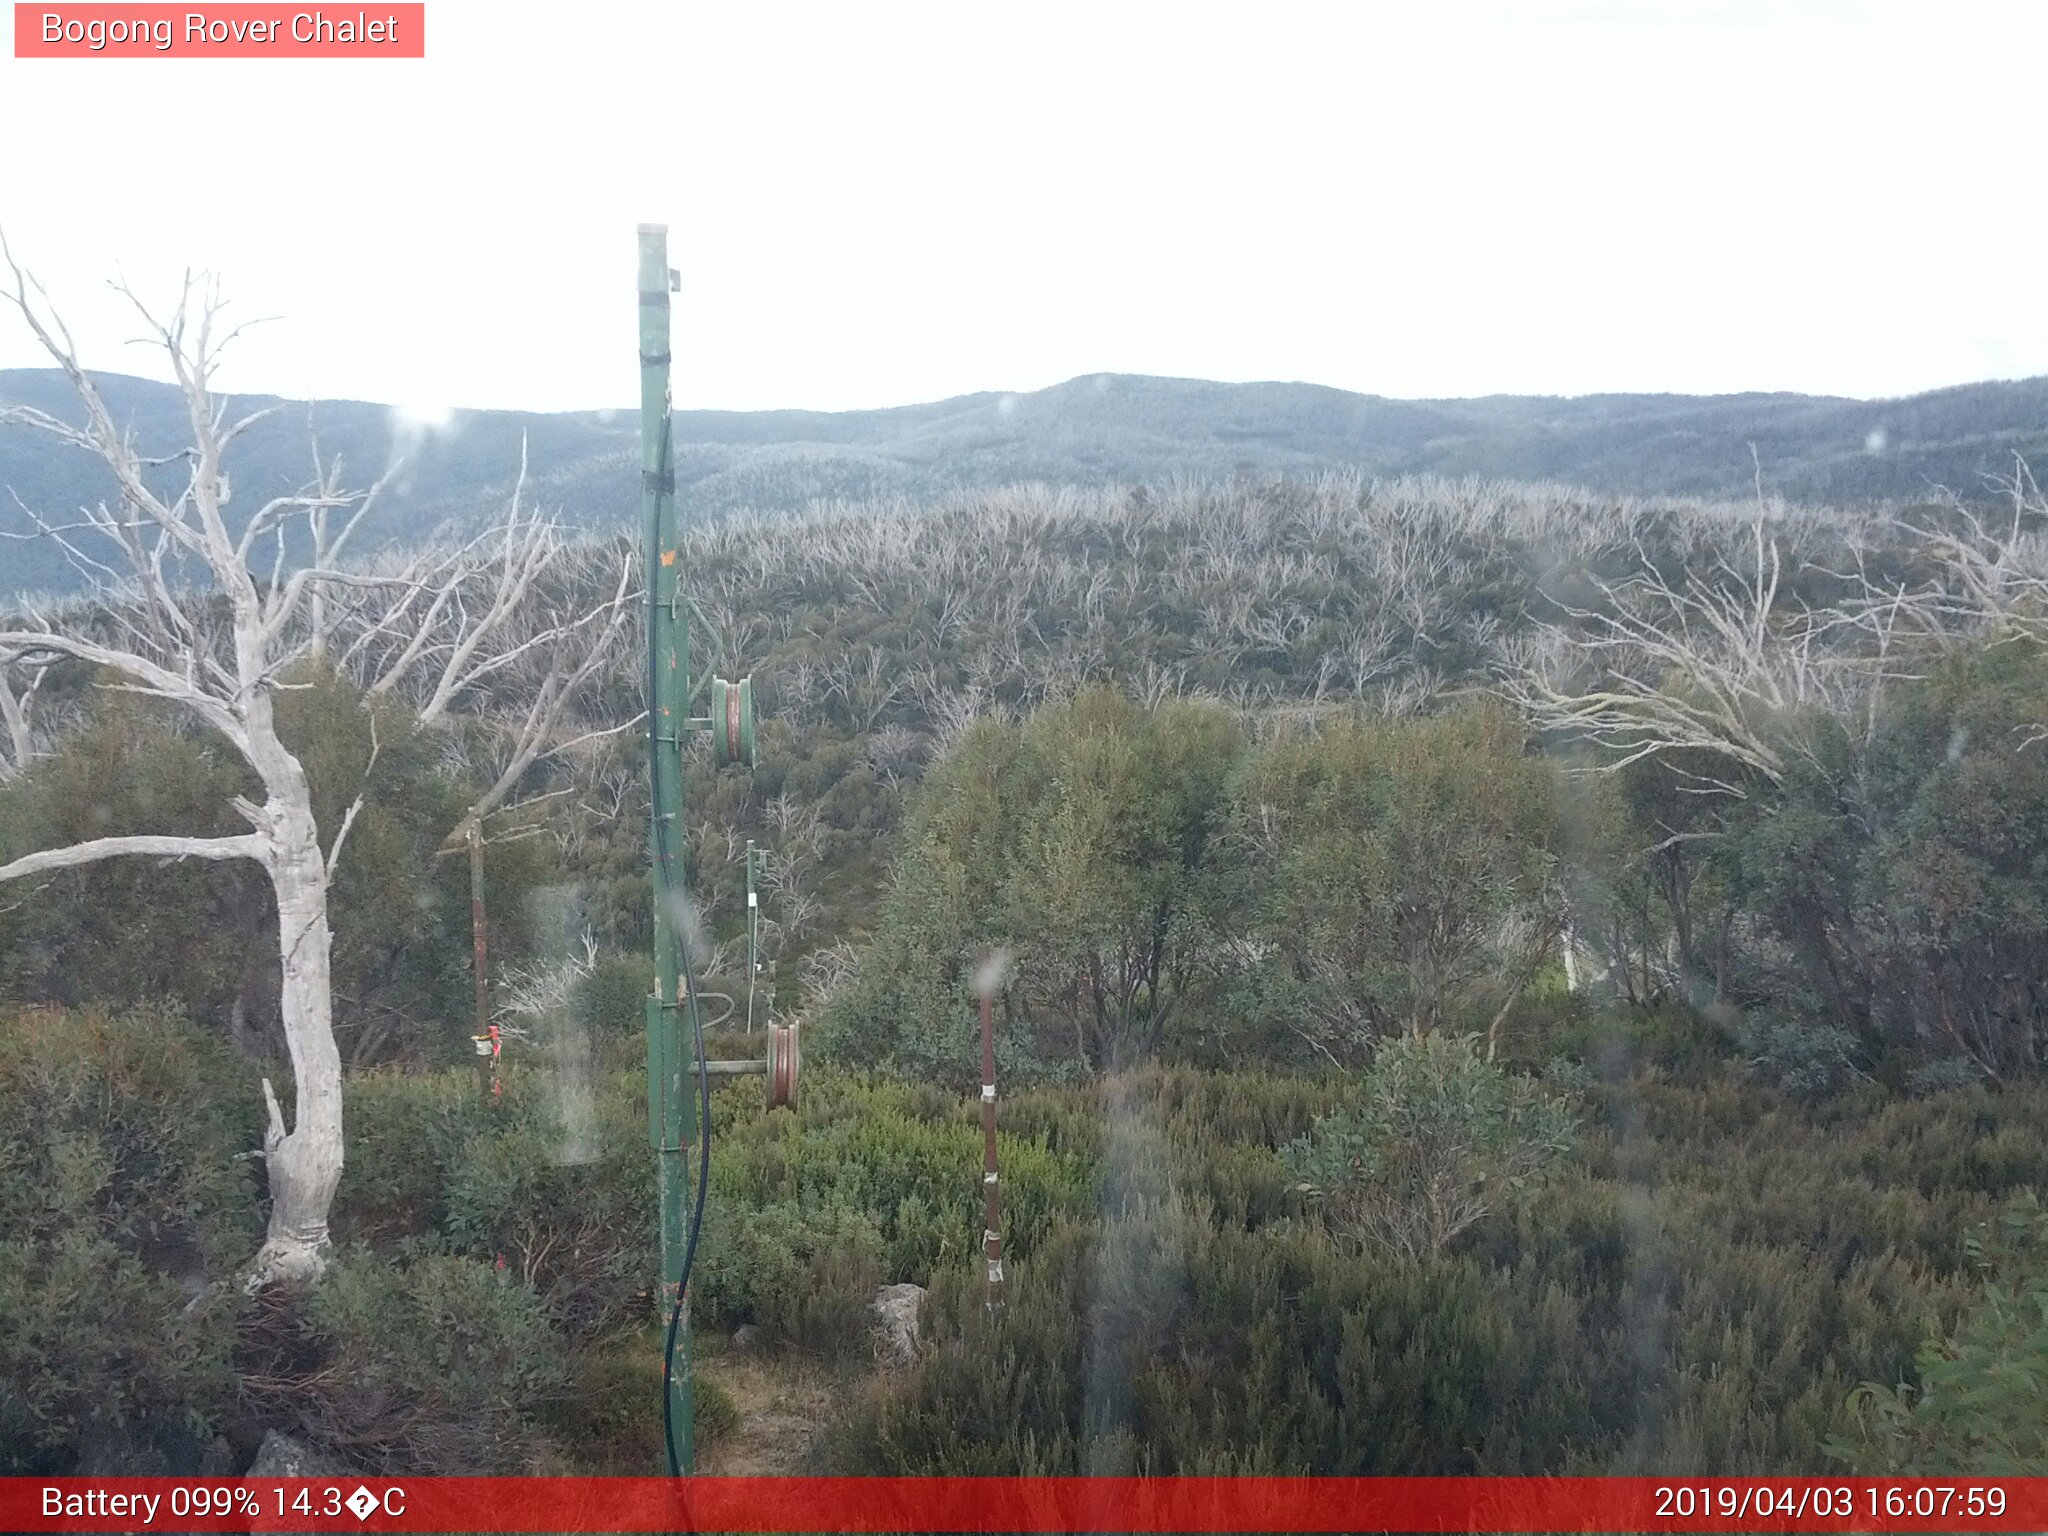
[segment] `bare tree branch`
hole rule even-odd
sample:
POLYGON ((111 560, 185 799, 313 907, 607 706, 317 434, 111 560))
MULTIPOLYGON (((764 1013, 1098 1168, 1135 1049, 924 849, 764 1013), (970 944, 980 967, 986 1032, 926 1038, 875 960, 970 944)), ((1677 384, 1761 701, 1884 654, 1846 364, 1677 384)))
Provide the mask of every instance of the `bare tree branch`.
POLYGON ((153 856, 171 860, 193 858, 216 861, 245 858, 261 861, 268 856, 268 844, 263 836, 251 833, 230 837, 205 838, 178 836, 141 835, 108 837, 29 854, 0 867, 0 883, 52 870, 76 867, 123 856, 153 856))

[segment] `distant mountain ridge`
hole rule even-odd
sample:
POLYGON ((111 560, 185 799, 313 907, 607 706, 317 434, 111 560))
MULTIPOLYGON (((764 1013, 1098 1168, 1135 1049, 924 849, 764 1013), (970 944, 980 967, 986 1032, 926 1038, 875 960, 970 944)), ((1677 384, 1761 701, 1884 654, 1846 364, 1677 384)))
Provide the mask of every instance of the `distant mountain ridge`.
MULTIPOLYGON (((690 516, 798 513, 820 500, 913 499, 1025 480, 1082 485, 1356 469, 1375 476, 1415 474, 1563 481, 1617 494, 1747 496, 1754 486, 1753 443, 1766 490, 1795 500, 1852 503, 1923 498, 1934 483, 1981 496, 1988 476, 2010 472, 2015 453, 2048 465, 2048 378, 1971 384, 1883 402, 1781 393, 1396 400, 1303 383, 1231 383, 1100 373, 1029 393, 980 393, 924 404, 861 411, 682 411, 676 417, 679 489, 690 516)), ((445 430, 410 429, 391 407, 352 401, 305 404, 243 396, 237 406, 288 405, 236 444, 234 508, 243 515, 309 474, 309 418, 325 454, 340 454, 359 487, 402 458, 377 536, 399 544, 479 525, 504 504, 527 437, 530 492, 577 524, 603 530, 628 524, 637 509, 637 413, 630 410, 564 413, 457 411, 445 430)), ((111 489, 88 456, 20 427, 0 429, 0 532, 28 526, 11 497, 58 517, 111 489)), ((111 374, 96 376, 116 419, 130 425, 144 453, 180 448, 183 408, 171 386, 111 374)), ((0 544, 0 592, 71 589, 76 579, 56 550, 10 539, 0 544)), ((56 370, 0 370, 0 407, 22 403, 74 420, 78 406, 56 370)))

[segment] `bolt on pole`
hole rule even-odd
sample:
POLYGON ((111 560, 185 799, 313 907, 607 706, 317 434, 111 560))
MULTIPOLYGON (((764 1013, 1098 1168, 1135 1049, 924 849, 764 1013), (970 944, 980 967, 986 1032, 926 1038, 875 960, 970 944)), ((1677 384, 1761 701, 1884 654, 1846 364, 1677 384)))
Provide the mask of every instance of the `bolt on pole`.
POLYGON ((662 1314, 682 1303, 669 1405, 675 1427, 678 1464, 684 1472, 694 1471, 693 1385, 688 1298, 681 1291, 689 1153, 698 1134, 679 982, 678 921, 684 899, 685 857, 682 746, 690 694, 687 617, 682 605, 670 399, 670 295, 677 278, 667 265, 667 226, 644 224, 638 227, 639 358, 641 381, 641 505, 649 655, 650 847, 654 910, 654 988, 647 1001, 649 1129, 656 1156, 662 1314))

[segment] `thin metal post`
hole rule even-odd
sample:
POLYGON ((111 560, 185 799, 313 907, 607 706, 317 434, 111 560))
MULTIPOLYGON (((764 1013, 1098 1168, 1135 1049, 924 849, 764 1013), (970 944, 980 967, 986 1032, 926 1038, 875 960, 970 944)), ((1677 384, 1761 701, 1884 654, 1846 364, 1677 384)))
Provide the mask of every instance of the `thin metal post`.
MULTIPOLYGON (((650 671, 651 860, 654 912, 654 990, 647 1003, 650 1138, 656 1154, 660 1237, 660 1292, 663 1316, 678 1302, 685 1239, 688 1155, 698 1130, 680 993, 676 921, 684 897, 685 859, 682 733, 686 729, 690 687, 687 621, 680 597, 681 577, 675 498, 670 389, 670 294, 673 280, 666 256, 666 225, 638 226, 639 357, 641 377, 642 521, 650 671)), ((694 1471, 693 1387, 688 1300, 684 1295, 670 1397, 681 1470, 694 1471)))
POLYGON ((492 1021, 489 998, 486 907, 484 881, 483 843, 479 821, 471 820, 465 830, 470 868, 475 1032, 473 1039, 486 1063, 486 1074, 493 1106, 502 1101, 502 1085, 499 1075, 499 1060, 502 1044, 500 1031, 492 1021))
POLYGON ((997 1133, 996 1083, 993 1043, 993 980, 988 974, 994 967, 985 962, 983 984, 980 990, 980 1017, 982 1037, 982 1095, 985 1160, 984 1174, 985 1210, 986 1307, 992 1314, 1003 1307, 1003 1285, 997 1133))
POLYGON ((480 828, 476 820, 470 820, 466 831, 471 887, 471 908, 473 951, 474 1022, 476 1038, 488 1038, 490 1021, 487 967, 487 940, 482 843, 480 828))
POLYGON ((748 944, 748 975, 746 1032, 750 1035, 754 1026, 755 991, 761 967, 758 956, 759 900, 756 881, 757 871, 757 853, 755 840, 749 839, 746 845, 746 885, 748 944))

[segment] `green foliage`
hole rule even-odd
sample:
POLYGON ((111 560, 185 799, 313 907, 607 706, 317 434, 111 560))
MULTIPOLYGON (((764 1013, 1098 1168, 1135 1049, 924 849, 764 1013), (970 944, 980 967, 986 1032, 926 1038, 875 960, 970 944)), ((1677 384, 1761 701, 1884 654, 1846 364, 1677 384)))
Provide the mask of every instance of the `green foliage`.
POLYGON ((1003 993, 1005 1071, 1053 1065, 1104 1071, 1146 1059, 1174 1038, 1210 977, 1207 933, 1221 889, 1216 837, 1241 736, 1225 711, 1181 702, 1146 711, 1113 691, 1096 687, 1037 713, 1021 728, 983 721, 927 779, 906 826, 905 845, 860 975, 823 1021, 825 1047, 851 1063, 893 1062, 935 1080, 963 1086, 979 1074, 972 978, 983 952, 1012 951, 1003 993))
MULTIPOLYGON (((980 1251, 983 1146, 977 1105, 925 1088, 820 1070, 808 1078, 796 1112, 762 1112, 755 1090, 727 1090, 714 1104, 713 1192, 697 1285, 705 1319, 720 1327, 752 1322, 800 1346, 827 1353, 866 1349, 871 1293, 882 1282, 922 1282, 980 1251)), ((1029 1253, 1061 1215, 1087 1202, 1093 1163, 1073 1150, 1053 1151, 1041 1137, 1006 1132, 999 1138, 1006 1236, 1011 1253, 1029 1253)))
POLYGON ((389 1474, 535 1473, 558 1467, 546 1430, 546 1410, 567 1386, 564 1349, 538 1297, 509 1273, 476 1259, 418 1249, 399 1263, 359 1251, 339 1256, 320 1285, 303 1299, 272 1298, 261 1342, 266 1350, 250 1386, 269 1412, 293 1416, 300 1431, 322 1445, 340 1445, 364 1468, 389 1474))
MULTIPOLYGON (((978 1104, 932 1086, 818 1070, 798 1112, 762 1110, 755 1082, 718 1089, 715 1187, 697 1285, 700 1327, 755 1320, 795 1348, 860 1358, 877 1280, 929 1281, 934 1349, 912 1368, 851 1397, 830 1438, 842 1471, 1810 1471, 1828 1439, 1857 1433, 1848 1403, 1857 1383, 1913 1381, 1926 1320, 1981 1367, 2025 1359, 2039 1266, 1996 1260, 2007 1301, 1987 1312, 1963 1239, 2014 1194, 2048 1182, 2048 1089, 1979 1088, 1877 1103, 1850 1092, 1807 1106, 1696 1046, 1675 1021, 1601 1023, 1563 1016, 1598 1067, 1587 1086, 1577 1153, 1440 1252, 1408 1255, 1334 1242, 1306 1212, 1285 1152, 1375 1117, 1375 1091, 1405 1084, 1383 1113, 1429 1131, 1429 1072, 1395 1073, 1444 1043, 1423 1035, 1389 1043, 1382 1078, 1158 1068, 1018 1093, 1002 1103, 1010 1308, 995 1324, 984 1317, 973 1243, 979 1216, 978 1104)), ((565 1161, 560 1084, 515 1060, 496 1106, 473 1068, 358 1076, 333 1299, 267 1304, 239 1328, 213 1302, 184 1317, 186 1288, 151 1275, 163 1252, 129 1236, 219 1219, 215 1250, 239 1259, 256 1235, 252 1115, 219 1044, 174 1019, 120 1031, 84 1016, 25 1015, 0 1053, 1 1171, 10 1383, 42 1428, 9 1418, 0 1451, 17 1470, 62 1470, 104 1403, 134 1420, 278 1425, 374 1470, 648 1469, 655 1255, 642 1083, 597 1052, 589 1161, 565 1161), (70 1126, 80 1164, 117 1170, 100 1198, 50 1201, 66 1184, 47 1128, 70 1126)), ((1999 1404, 1950 1386, 1952 1465, 1968 1466, 1999 1404)), ((1552 1092, 1479 1061, 1467 1044, 1443 1074, 1492 1073, 1480 1101, 1552 1092)))
POLYGON ((1573 1310, 1563 1293, 1521 1287, 1464 1261, 1418 1266, 1376 1255, 1346 1257, 1310 1228, 1248 1233, 1217 1225, 1199 1202, 1174 1194, 1116 1221, 1070 1227, 1015 1276, 1001 1319, 987 1319, 970 1277, 952 1278, 933 1297, 938 1344, 910 1388, 876 1391, 834 1436, 838 1465, 891 1472, 1006 1473, 1240 1473, 1415 1474, 1523 1470, 1549 1449, 1530 1427, 1593 1429, 1597 1405, 1571 1356, 1573 1310), (1509 1396, 1518 1404, 1513 1416, 1495 1410, 1509 1396))
POLYGON ((1859 860, 1859 890, 1871 911, 1872 1019, 1885 1036, 1924 1056, 1961 1055, 1996 1073, 2038 1070, 2048 1049, 2048 761, 2035 742, 2048 709, 2048 653, 2018 643, 1960 659, 1902 696, 1866 768, 1879 834, 1859 860))
MULTIPOLYGON (((0 996, 14 1002, 121 1008, 157 998, 177 998, 197 1020, 224 1017, 264 939, 272 908, 260 871, 252 865, 119 858, 0 890, 0 996)), ((224 835, 246 830, 229 803, 245 787, 232 761, 214 739, 166 725, 163 714, 126 694, 97 698, 86 723, 19 780, 0 787, 0 863, 33 850, 109 836, 149 833, 224 835)))
POLYGON ((1792 1097, 1812 1101, 1839 1091, 1859 1074, 1856 1062, 1858 1039, 1846 1030, 1794 1018, 1765 1009, 1745 1015, 1738 1029, 1739 1046, 1752 1073, 1792 1097))
MULTIPOLYGON (((1962 1238, 2014 1192, 2048 1180, 2048 1100, 2043 1100, 2048 672, 2021 642, 1951 657, 1850 725, 1813 711, 1758 720, 1789 768, 1704 796, 1683 753, 1593 780, 1557 774, 1497 709, 1428 710, 1444 681, 1473 680, 1544 595, 1587 604, 1642 556, 1669 573, 1712 569, 1724 536, 1686 508, 1615 509, 1482 488, 1324 484, 1074 501, 1018 496, 902 519, 861 515, 771 544, 749 530, 703 531, 691 559, 765 621, 763 768, 723 774, 691 754, 688 856, 713 936, 731 939, 742 911, 724 829, 761 835, 815 907, 779 900, 783 961, 873 928, 858 970, 813 1027, 838 1062, 915 1079, 811 1068, 800 1111, 763 1113, 755 1081, 717 1089, 714 1187, 696 1291, 706 1325, 754 1321, 796 1348, 858 1354, 878 1280, 931 1283, 938 1348, 835 1426, 844 1470, 1808 1471, 1832 1436, 1887 1466, 2036 1465, 2039 1263, 2015 1258, 1973 1277, 1962 1238), (987 946, 1011 949, 999 1033, 1009 1312, 987 1319, 975 1270, 981 1193, 972 972, 987 946), (1586 968, 1572 997, 1544 953, 1563 890, 1586 968), (1206 688, 1238 704, 1137 704, 1071 680, 1109 675, 1158 697, 1206 688), (1445 558, 1421 588, 1386 553, 1411 536, 1445 558), (1439 1035, 1500 1022, 1501 1070, 1439 1035), (1044 645, 1016 648, 1010 596, 1044 645), (1136 575, 1099 590, 1090 575, 1115 559, 1136 575)), ((638 1042, 645 962, 608 961, 575 990, 588 1070, 546 1050, 514 1049, 495 1105, 471 1064, 420 1071, 468 1032, 467 869, 430 855, 461 796, 433 743, 326 678, 278 698, 331 827, 378 756, 335 890, 340 1024, 353 1075, 336 1299, 247 1321, 231 1362, 228 1313, 185 1296, 255 1239, 254 1102, 218 1021, 260 1020, 275 948, 256 871, 121 861, 0 896, 0 990, 24 997, 179 997, 208 1026, 135 1076, 77 1018, 50 1016, 63 1052, 0 1062, 0 1380, 0 1459, 53 1470, 110 1420, 221 1421, 238 1372, 244 1409, 388 1468, 648 1467, 654 1225, 638 1042), (485 1402, 486 1447, 455 1390, 485 1402)), ((84 696, 80 732, 0 794, 0 854, 112 830, 232 831, 239 767, 132 698, 84 696)), ((644 824, 628 788, 617 812, 567 817, 578 908, 620 948, 645 944, 644 824)), ((494 957, 528 948, 539 839, 490 852, 494 957)), ((1786 537, 1836 549, 1841 522, 1796 515, 1786 537)))
MULTIPOLYGON (((604 1475, 655 1475, 666 1468, 660 1421, 662 1331, 650 1318, 644 1327, 620 1332, 595 1346, 570 1354, 566 1389, 548 1406, 547 1424, 570 1466, 581 1472, 604 1475)), ((702 1372, 697 1375, 699 1397, 698 1436, 705 1440, 702 1372)))
POLYGON ((2048 654, 2016 639, 1939 658, 1919 680, 1893 682, 1863 723, 1792 710, 1757 722, 1787 765, 1777 783, 1756 772, 1736 776, 1737 795, 1697 793, 1705 775, 1726 776, 1725 764, 1682 753, 1640 762, 1580 807, 1571 880, 1584 934, 1603 954, 1608 986, 1633 1003, 1672 997, 1712 1012, 1735 1008, 1749 1014, 1741 1044, 1763 1073, 1803 1094, 1829 1093, 1865 1070, 1895 1084, 1956 1082, 1966 1066, 1991 1077, 2038 1072, 2048 1046, 2048 769, 2035 733, 2048 711, 2048 654))
POLYGON ((1366 1076, 1358 1104, 1319 1120, 1307 1136, 1286 1148, 1288 1166, 1317 1201, 1332 1230, 1349 1240, 1414 1259, 1438 1254, 1458 1235, 1504 1207, 1520 1201, 1573 1150, 1577 1138, 1571 1109, 1533 1080, 1511 1075, 1481 1058, 1474 1039, 1427 1033, 1401 1037, 1383 1044, 1366 1076))
POLYGON ((2008 1201, 1996 1223, 1972 1231, 1966 1247, 1983 1289, 1950 1332, 1930 1335, 1916 1358, 1918 1385, 1865 1384, 1854 1396, 1855 1433, 1831 1441, 1830 1452, 1868 1475, 2048 1476, 2048 1215, 2033 1190, 2008 1201))
POLYGON ((866 1213, 830 1204, 788 1202, 751 1208, 716 1227, 700 1253, 692 1290, 702 1301, 705 1321, 717 1327, 754 1322, 800 1347, 832 1353, 864 1347, 869 1322, 866 1304, 882 1278, 881 1241, 874 1219, 866 1213))
POLYGON ((339 1235, 384 1244, 423 1238, 447 1244, 454 1253, 488 1264, 503 1258, 553 1324, 577 1341, 603 1334, 636 1316, 654 1268, 652 1158, 646 1146, 644 1074, 612 1067, 580 1090, 537 1064, 512 1061, 500 1068, 503 1096, 495 1101, 474 1067, 431 1074, 384 1071, 359 1075, 351 1084, 351 1140, 347 1173, 339 1190, 333 1221, 339 1235))
POLYGON ((219 1043, 168 1010, 68 1014, 44 1010, 0 1010, 0 1317, 0 1471, 56 1470, 90 1437, 124 1425, 180 1425, 210 1434, 230 1398, 234 1306, 216 1290, 257 1241, 256 1181, 242 1155, 259 1142, 252 1095, 236 1082, 241 1074, 219 1043))
POLYGON ((1168 704, 1150 712, 1101 689, 1037 712, 1021 727, 981 723, 928 776, 908 816, 904 850, 862 971, 825 1017, 823 1047, 846 1061, 884 1062, 963 1086, 974 1075, 972 967, 984 948, 1013 951, 1004 997, 1006 1072, 1109 1071, 1164 1050, 1186 1058, 1308 1039, 1324 1050, 1359 1051, 1387 1032, 1500 1022, 1551 946, 1557 927, 1553 848, 1557 819, 1548 767, 1525 753, 1521 729, 1497 708, 1392 724, 1340 719, 1312 737, 1269 744, 1234 774, 1245 745, 1226 715, 1204 705, 1168 704))
POLYGON ((2048 1094, 2039 1089, 1807 1108, 1747 1079, 1729 1062, 1675 1082, 1647 1057, 1626 1078, 1590 1088, 1578 1154, 1444 1252, 1417 1256, 1343 1245, 1284 1212, 1240 1224, 1201 1189, 1219 1170, 1293 1139, 1273 1079, 1197 1073, 1157 1074, 1125 1096, 1047 1088, 1007 1106, 1063 1144, 1108 1147, 1096 1210, 1079 1210, 1011 1268, 1006 1315, 991 1323, 971 1264, 939 1273, 930 1305, 936 1345, 908 1376, 872 1387, 831 1434, 835 1468, 846 1472, 1757 1473, 1810 1472, 1828 1439, 1848 1431, 1851 1388, 1910 1370, 1923 1316, 1960 1317, 1974 1287, 1959 1262, 1963 1232, 2010 1192, 2048 1175, 2048 1094))
POLYGON ((2048 663, 2037 649, 2015 644, 1949 658, 1922 681, 1899 685, 1864 741, 1838 734, 1826 749, 1801 755, 1779 790, 1753 796, 1726 819, 1724 859, 1738 900, 1795 961, 1789 978, 1753 967, 1751 986, 1806 1000, 1808 1016, 1909 1064, 1959 1056, 1994 1074, 2037 1069, 2048 1040, 2048 777, 2048 763, 2025 743, 2048 707, 2048 663))
POLYGON ((651 962, 641 956, 602 955, 589 974, 578 982, 574 1000, 575 1018, 596 1035, 644 1039, 646 1000, 651 991, 651 962))
POLYGON ((1246 925, 1260 954, 1240 983, 1245 1007, 1255 1015, 1272 1014, 1335 1049, 1357 1051, 1390 1032, 1483 1025, 1516 997, 1550 948, 1557 924, 1553 872, 1558 819, 1549 765, 1526 754, 1521 726, 1498 708, 1479 707, 1440 717, 1389 722, 1342 719, 1310 737, 1274 743, 1255 757, 1234 809, 1234 832, 1245 853, 1246 925))

